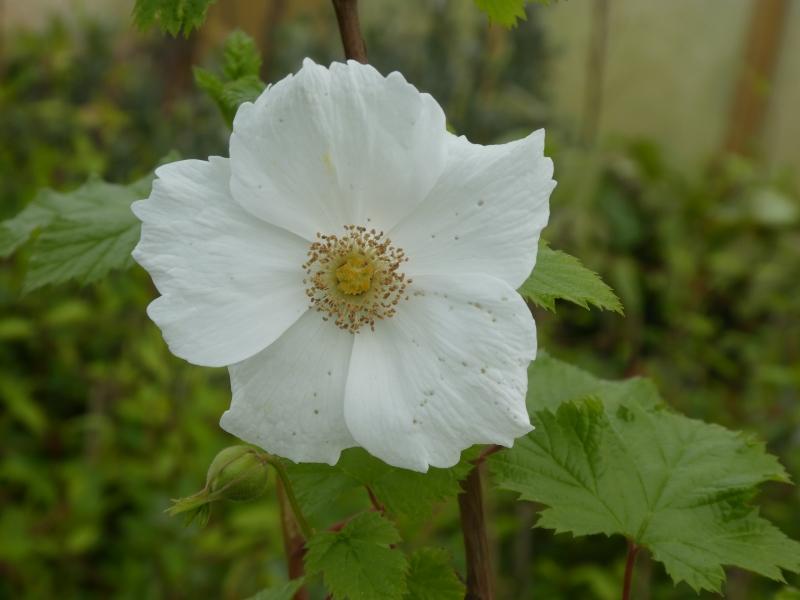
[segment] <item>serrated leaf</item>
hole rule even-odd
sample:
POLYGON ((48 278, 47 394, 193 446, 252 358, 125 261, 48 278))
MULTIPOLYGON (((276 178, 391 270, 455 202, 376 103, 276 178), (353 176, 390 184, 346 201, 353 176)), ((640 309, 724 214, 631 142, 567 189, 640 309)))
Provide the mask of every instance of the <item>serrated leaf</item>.
POLYGON ((304 578, 301 577, 290 581, 283 585, 277 588, 263 589, 246 600, 292 600, 297 592, 304 584, 304 578))
POLYGON ((265 88, 265 84, 259 77, 261 58, 254 41, 246 34, 240 31, 235 31, 226 39, 223 51, 223 76, 220 77, 210 71, 197 67, 193 69, 196 84, 211 97, 217 105, 227 124, 231 125, 238 106, 244 102, 255 100, 265 88))
POLYGON ((522 498, 547 505, 536 525, 576 535, 620 534, 649 549, 655 559, 661 561, 675 582, 685 581, 695 589, 719 590, 724 577, 723 564, 751 570, 774 579, 782 580, 781 569, 800 570, 800 546, 759 515, 749 502, 762 482, 787 480, 787 475, 776 459, 765 452, 763 445, 739 434, 670 412, 661 406, 644 406, 628 399, 608 406, 596 397, 563 403, 555 413, 544 409, 533 415, 537 429, 515 443, 514 448, 489 458, 500 487, 520 493, 522 498))
MULTIPOLYGON (((45 229, 61 217, 69 219, 71 214, 77 214, 85 208, 86 200, 83 191, 87 186, 98 184, 98 180, 90 180, 84 187, 72 192, 62 193, 49 189, 40 189, 36 196, 25 208, 12 218, 0 223, 0 259, 9 255, 30 239, 37 230, 45 229)), ((145 197, 149 192, 152 181, 152 176, 147 176, 127 186, 129 190, 139 198, 145 197)), ((179 159, 178 152, 172 151, 158 162, 162 164, 179 159)))
POLYGON ((587 309, 592 305, 603 310, 609 310, 622 314, 623 308, 619 300, 611 288, 603 282, 599 275, 582 265, 578 259, 561 251, 551 249, 544 243, 540 243, 535 269, 518 290, 523 297, 548 310, 555 311, 555 300, 561 299, 571 302, 587 309))
POLYGON ((54 211, 46 204, 51 190, 41 190, 35 199, 14 217, 0 223, 0 257, 5 257, 9 255, 27 241, 36 230, 50 223, 54 217, 54 211))
POLYGON ((226 105, 231 106, 235 115, 235 110, 241 104, 245 102, 251 102, 257 99, 265 87, 263 82, 256 76, 245 76, 235 80, 225 83, 222 90, 222 98, 226 105))
POLYGON ((208 94, 214 101, 218 103, 223 99, 224 87, 223 81, 216 75, 210 71, 199 67, 193 67, 193 74, 195 82, 200 89, 208 94))
POLYGON ((475 0, 477 7, 488 16, 491 21, 507 27, 512 27, 516 25, 519 20, 526 20, 525 6, 529 2, 534 1, 543 4, 547 4, 549 0, 475 0))
POLYGON ((227 80, 235 80, 244 77, 258 77, 262 61, 259 51, 252 37, 238 30, 231 33, 226 39, 223 51, 224 64, 223 71, 227 80))
POLYGON ((601 379, 586 371, 557 359, 544 352, 540 351, 535 360, 528 367, 528 387, 526 401, 530 413, 543 409, 556 410, 562 403, 572 400, 577 400, 592 396, 600 398, 608 406, 613 406, 621 402, 632 401, 645 406, 653 406, 663 403, 659 393, 651 380, 639 376, 619 381, 601 379))
POLYGON ((407 582, 409 588, 404 600, 463 600, 465 596, 465 588, 453 569, 450 556, 446 550, 433 548, 423 548, 410 555, 407 582))
POLYGON ((205 20, 208 9, 215 0, 136 0, 133 10, 134 21, 139 28, 144 29, 155 24, 163 31, 176 37, 180 32, 187 36, 191 31, 200 27, 205 20))
POLYGON ((139 239, 140 224, 130 210, 130 203, 145 196, 150 184, 151 176, 130 185, 111 184, 98 180, 92 180, 72 192, 62 194, 51 192, 48 203, 54 214, 34 245, 23 286, 23 292, 28 292, 48 284, 60 283, 73 278, 83 284, 97 280, 113 269, 126 268, 133 264, 130 254, 139 239))
POLYGON ((345 450, 336 466, 320 464, 286 464, 299 500, 307 512, 314 513, 347 490, 359 487, 369 487, 383 506, 391 513, 416 518, 422 518, 428 515, 435 504, 460 493, 459 481, 465 477, 471 468, 470 460, 473 456, 472 451, 467 451, 458 465, 448 469, 431 468, 426 474, 390 466, 369 454, 360 447, 345 450))
POLYGON ((319 533, 308 541, 305 560, 306 572, 310 575, 322 572, 326 587, 337 600, 371 600, 378 598, 389 600, 400 600, 406 590, 406 578, 407 560, 403 553, 389 546, 400 541, 400 537, 393 523, 373 512, 359 514, 348 522, 340 531, 334 532, 327 531, 319 533))

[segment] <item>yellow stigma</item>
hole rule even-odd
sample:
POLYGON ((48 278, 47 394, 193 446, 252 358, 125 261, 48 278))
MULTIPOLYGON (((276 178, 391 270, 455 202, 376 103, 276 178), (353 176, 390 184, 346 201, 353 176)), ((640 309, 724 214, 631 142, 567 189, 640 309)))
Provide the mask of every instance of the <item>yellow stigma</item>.
POLYGON ((335 273, 338 284, 337 286, 338 290, 347 295, 358 295, 367 292, 370 288, 375 269, 374 265, 367 257, 360 253, 352 253, 341 266, 336 269, 335 273))

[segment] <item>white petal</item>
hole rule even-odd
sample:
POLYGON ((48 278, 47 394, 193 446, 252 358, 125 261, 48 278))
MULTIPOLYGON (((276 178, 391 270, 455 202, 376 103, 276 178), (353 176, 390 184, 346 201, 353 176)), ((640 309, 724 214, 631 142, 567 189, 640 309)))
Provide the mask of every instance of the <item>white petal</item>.
POLYGON ((221 426, 227 431, 248 442, 259 446, 270 452, 298 462, 319 462, 336 463, 342 449, 356 445, 345 424, 343 412, 345 384, 354 336, 323 320, 319 312, 309 311, 272 345, 257 355, 230 367, 233 396, 231 408, 222 415, 221 426))
POLYGON ((227 159, 215 157, 208 161, 186 160, 159 167, 150 199, 134 203, 133 211, 143 223, 141 239, 133 253, 134 258, 149 271, 161 296, 149 305, 148 314, 160 328, 173 353, 195 364, 210 366, 225 366, 252 356, 273 342, 306 310, 308 302, 304 290, 302 264, 306 261, 307 242, 296 235, 263 222, 243 210, 231 197, 228 188, 230 174, 227 159))
POLYGON ((395 317, 377 323, 375 332, 364 331, 356 335, 345 396, 345 416, 347 425, 356 441, 371 453, 392 465, 423 471, 429 466, 448 467, 456 463, 463 449, 477 443, 495 443, 511 447, 513 439, 532 430, 526 408, 527 368, 536 351, 535 324, 526 305, 513 289, 498 279, 476 275, 446 277, 425 275, 415 279, 409 301, 402 302, 395 317))
POLYGON ((231 188, 235 198, 249 211, 267 221, 310 239, 317 233, 339 233, 346 224, 366 225, 387 230, 423 200, 444 168, 447 135, 444 115, 438 104, 428 94, 422 94, 397 72, 383 78, 374 68, 351 61, 346 64, 334 63, 328 70, 307 59, 296 76, 289 76, 266 90, 256 102, 243 104, 235 117, 230 146, 232 177, 231 188))
POLYGON ((443 174, 422 205, 389 233, 395 244, 405 250, 410 259, 404 270, 411 276, 423 273, 486 273, 504 281, 515 289, 529 276, 534 267, 540 232, 546 225, 549 214, 549 196, 554 186, 552 160, 543 156, 544 130, 539 130, 524 139, 501 145, 487 146, 472 144, 464 138, 450 137, 447 165, 443 174))

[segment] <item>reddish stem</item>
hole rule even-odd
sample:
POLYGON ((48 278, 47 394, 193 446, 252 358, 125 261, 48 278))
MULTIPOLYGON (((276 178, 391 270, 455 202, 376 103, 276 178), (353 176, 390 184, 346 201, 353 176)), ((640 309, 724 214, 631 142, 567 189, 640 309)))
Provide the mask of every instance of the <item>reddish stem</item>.
POLYGON ((385 508, 380 502, 374 492, 370 486, 365 486, 371 503, 375 511, 376 511, 382 515, 385 514, 385 508))
POLYGON ((341 38, 346 58, 358 61, 364 64, 368 63, 366 48, 360 29, 357 0, 332 0, 336 15, 341 38))
MULTIPOLYGON (((276 482, 276 486, 279 503, 284 549, 287 558, 289 579, 295 579, 304 575, 304 568, 305 540, 301 532, 287 497, 282 483, 279 478, 276 482)), ((304 587, 294 594, 293 600, 309 600, 309 593, 304 587)))
POLYGON ((493 454, 498 452, 504 449, 504 446, 498 445, 487 445, 482 451, 477 458, 476 458, 471 462, 475 465, 479 465, 483 463, 487 458, 493 454))
POLYGON ((631 588, 636 557, 640 547, 630 540, 628 540, 627 556, 623 583, 622 600, 630 600, 631 588))
POLYGON ((466 600, 494 600, 493 586, 490 555, 486 526, 482 494, 482 464, 477 464, 461 484, 462 492, 458 498, 465 550, 467 569, 467 589, 466 600))

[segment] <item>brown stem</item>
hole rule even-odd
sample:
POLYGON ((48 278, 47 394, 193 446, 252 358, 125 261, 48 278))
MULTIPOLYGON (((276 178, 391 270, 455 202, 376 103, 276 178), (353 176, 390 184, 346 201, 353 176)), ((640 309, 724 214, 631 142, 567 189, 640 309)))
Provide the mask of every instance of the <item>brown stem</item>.
MULTIPOLYGON (((276 485, 280 511, 281 524, 285 554, 287 558, 289 579, 295 579, 304 575, 304 565, 303 561, 305 550, 305 539, 296 520, 282 481, 278 478, 276 485)), ((293 600, 309 600, 309 593, 304 587, 294 594, 293 600)))
POLYGON ((632 580, 636 557, 640 547, 630 540, 628 540, 628 546, 625 570, 623 583, 622 600, 630 600, 630 596, 632 580))
POLYGON ((482 451, 477 458, 476 458, 471 462, 475 465, 479 465, 483 463, 489 456, 505 449, 505 447, 498 445, 487 445, 482 451))
POLYGON ((482 464, 477 464, 461 484, 462 492, 458 498, 465 550, 467 569, 467 589, 466 600, 494 600, 493 583, 492 579, 490 553, 487 535, 482 493, 482 464))
POLYGON ((368 62, 365 43, 361 33, 358 12, 358 0, 332 0, 336 15, 341 38, 346 58, 355 60, 364 64, 368 62))
POLYGON ((277 32, 287 11, 288 4, 288 0, 271 0, 264 19, 262 28, 263 32, 261 37, 262 43, 262 54, 261 78, 269 82, 271 74, 270 69, 275 52, 277 32))
POLYGON ((370 486, 365 486, 371 503, 375 511, 380 513, 382 516, 385 512, 385 508, 378 499, 374 492, 370 486))

